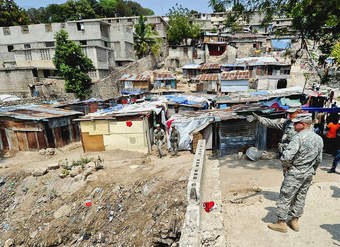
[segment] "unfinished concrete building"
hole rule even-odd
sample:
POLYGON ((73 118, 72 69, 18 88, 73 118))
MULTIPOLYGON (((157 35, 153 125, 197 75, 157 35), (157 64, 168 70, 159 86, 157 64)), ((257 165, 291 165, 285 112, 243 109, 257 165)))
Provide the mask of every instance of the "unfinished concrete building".
POLYGON ((55 52, 55 34, 63 29, 69 33, 69 39, 81 45, 84 54, 91 59, 94 65, 95 69, 88 74, 94 82, 98 81, 108 75, 111 68, 116 66, 116 54, 118 65, 135 60, 133 42, 133 34, 132 29, 121 25, 112 25, 107 22, 97 19, 90 20, 72 21, 64 23, 39 24, 20 26, 2 27, 0 31, 0 92, 13 93, 11 92, 25 91, 29 92, 27 85, 30 83, 40 81, 44 78, 52 79, 56 79, 56 70, 53 64, 53 59, 55 52))

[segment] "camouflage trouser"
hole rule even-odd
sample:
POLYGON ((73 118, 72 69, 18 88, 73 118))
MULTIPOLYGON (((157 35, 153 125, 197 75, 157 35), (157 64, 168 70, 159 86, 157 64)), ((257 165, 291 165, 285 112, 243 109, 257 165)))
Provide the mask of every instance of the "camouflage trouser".
POLYGON ((163 142, 161 141, 157 141, 156 144, 158 151, 158 153, 159 157, 165 156, 164 155, 162 149, 163 142))
POLYGON ((277 215, 279 220, 287 220, 288 215, 299 218, 303 213, 303 211, 306 195, 311 184, 313 176, 313 174, 307 174, 301 175, 293 174, 288 171, 285 175, 284 179, 281 186, 279 199, 277 203, 277 215))
POLYGON ((171 149, 172 155, 177 155, 178 151, 178 143, 176 142, 171 142, 171 149))

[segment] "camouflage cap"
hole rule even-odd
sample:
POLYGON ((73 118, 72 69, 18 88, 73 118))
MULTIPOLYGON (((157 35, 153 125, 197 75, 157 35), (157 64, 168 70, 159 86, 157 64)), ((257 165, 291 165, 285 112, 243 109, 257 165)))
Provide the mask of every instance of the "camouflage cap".
POLYGON ((289 105, 289 109, 286 111, 289 113, 293 113, 299 110, 300 110, 301 104, 302 103, 292 103, 289 105))
POLYGON ((302 113, 304 114, 299 114, 295 117, 297 118, 292 119, 292 122, 296 123, 298 122, 311 121, 312 119, 312 114, 308 113, 302 113))

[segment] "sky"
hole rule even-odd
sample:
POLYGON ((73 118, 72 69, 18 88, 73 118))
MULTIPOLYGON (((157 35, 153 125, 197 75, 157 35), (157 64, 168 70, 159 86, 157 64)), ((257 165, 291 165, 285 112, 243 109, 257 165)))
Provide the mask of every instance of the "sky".
MULTIPOLYGON (((208 5, 208 0, 133 0, 139 3, 145 8, 149 8, 154 11, 156 15, 166 15, 169 9, 177 3, 181 4, 182 6, 187 8, 191 10, 192 9, 202 13, 212 12, 211 8, 208 5)), ((58 4, 66 2, 66 0, 14 0, 20 7, 27 9, 28 8, 34 8, 45 7, 49 4, 58 4)))

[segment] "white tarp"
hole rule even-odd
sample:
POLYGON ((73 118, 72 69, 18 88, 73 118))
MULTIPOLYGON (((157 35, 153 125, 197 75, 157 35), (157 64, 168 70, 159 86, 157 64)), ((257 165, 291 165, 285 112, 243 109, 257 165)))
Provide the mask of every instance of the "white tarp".
MULTIPOLYGON (((193 131, 206 124, 210 121, 214 119, 215 118, 211 116, 207 113, 197 117, 189 117, 178 114, 172 115, 172 116, 168 121, 168 122, 173 120, 173 122, 171 122, 170 129, 171 131, 171 126, 174 124, 179 132, 180 134, 179 150, 191 150, 191 144, 193 137, 192 135, 193 131)), ((167 133, 167 141, 168 147, 170 150, 170 146, 169 135, 170 133, 167 133)))
POLYGON ((0 102, 7 102, 20 100, 20 98, 16 96, 13 95, 3 94, 1 95, 0 96, 0 102))

